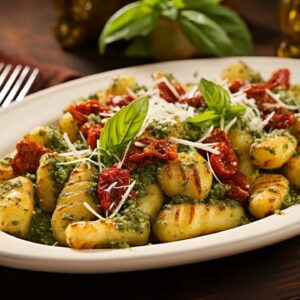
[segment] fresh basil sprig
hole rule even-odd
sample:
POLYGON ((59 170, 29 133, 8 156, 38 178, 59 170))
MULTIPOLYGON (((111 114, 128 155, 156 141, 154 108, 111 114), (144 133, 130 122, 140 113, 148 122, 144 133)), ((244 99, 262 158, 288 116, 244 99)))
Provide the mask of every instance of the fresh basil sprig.
POLYGON ((235 54, 246 55, 253 51, 252 39, 249 31, 248 30, 246 25, 236 12, 224 6, 220 5, 206 5, 201 8, 201 12, 218 24, 227 34, 231 41, 232 47, 232 54, 235 55, 235 54))
POLYGON ((99 150, 101 154, 100 157, 102 162, 105 166, 109 166, 114 163, 118 161, 123 153, 126 147, 131 140, 134 139, 140 130, 143 124, 147 114, 149 105, 149 98, 144 96, 135 100, 128 105, 123 107, 113 116, 106 122, 100 136, 99 150))
POLYGON ((231 41, 225 30, 221 27, 215 22, 204 14, 200 12, 191 10, 185 10, 180 13, 179 20, 180 25, 183 31, 189 40, 203 52, 209 54, 211 53, 217 56, 223 56, 230 55, 233 50, 231 41))
POLYGON ((240 116, 244 114, 246 109, 243 105, 232 105, 228 91, 221 86, 211 81, 207 80, 203 78, 200 82, 199 87, 200 90, 208 107, 208 110, 192 118, 188 118, 187 121, 189 123, 196 123, 198 124, 203 122, 212 121, 218 121, 222 118, 225 120, 231 119, 235 117, 240 116))
POLYGON ((103 29, 99 39, 99 49, 102 54, 105 52, 106 45, 119 40, 129 40, 136 37, 148 35, 154 28, 158 19, 158 15, 156 11, 151 7, 142 2, 134 2, 125 6, 118 11, 108 20, 103 29))
POLYGON ((230 9, 220 4, 220 0, 141 0, 128 4, 115 13, 107 22, 99 38, 99 50, 102 55, 107 45, 119 40, 133 40, 126 52, 128 55, 151 56, 151 47, 148 39, 158 23, 159 18, 166 18, 179 23, 182 31, 192 44, 199 48, 200 52, 206 54, 212 54, 218 56, 224 56, 234 54, 250 54, 252 51, 252 39, 246 25, 239 15, 230 9), (146 37, 146 39, 141 39, 141 37, 146 37))

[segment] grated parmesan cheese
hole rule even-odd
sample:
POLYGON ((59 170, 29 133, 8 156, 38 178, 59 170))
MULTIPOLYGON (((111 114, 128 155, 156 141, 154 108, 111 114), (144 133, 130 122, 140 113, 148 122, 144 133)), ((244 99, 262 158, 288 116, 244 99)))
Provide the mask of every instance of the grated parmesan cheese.
POLYGON ((155 81, 156 85, 160 84, 161 83, 165 83, 168 88, 177 99, 179 99, 180 95, 179 94, 175 88, 166 77, 163 77, 159 78, 159 79, 155 81))
POLYGON ((80 156, 80 155, 73 144, 72 143, 69 138, 67 133, 65 132, 63 135, 63 137, 67 145, 73 154, 75 156, 79 158, 80 156))
POLYGON ((109 217, 109 218, 113 218, 119 211, 125 202, 130 193, 134 186, 136 182, 137 181, 133 181, 129 186, 126 191, 123 195, 118 205, 114 211, 109 217))
POLYGON ((205 144, 206 143, 192 142, 187 140, 175 138, 173 137, 169 139, 173 141, 176 143, 189 146, 200 149, 205 151, 210 152, 214 154, 219 154, 219 152, 217 149, 210 147, 212 146, 216 144, 217 143, 205 144))

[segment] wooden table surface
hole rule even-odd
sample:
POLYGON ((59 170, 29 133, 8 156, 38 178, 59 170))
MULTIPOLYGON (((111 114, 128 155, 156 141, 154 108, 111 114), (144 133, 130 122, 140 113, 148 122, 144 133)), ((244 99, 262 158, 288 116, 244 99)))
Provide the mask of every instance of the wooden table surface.
MULTIPOLYGON (((135 299, 273 299, 300 299, 300 236, 275 245, 254 251, 213 261, 184 266, 156 270, 114 274, 84 275, 55 274, 26 271, 0 267, 0 296, 2 300, 4 294, 13 299, 17 296, 22 296, 22 300, 34 296, 54 299, 62 296, 66 299, 91 296, 108 299, 122 298, 135 299)), ((64 52, 56 41, 51 31, 54 15, 50 1, 25 0, 4 1, 0 0, 0 49, 12 54, 28 55, 47 62, 60 64, 78 70, 82 75, 86 75, 120 67, 152 62, 151 60, 133 59, 125 59, 117 48, 112 47, 108 55, 104 57, 99 57, 95 46, 86 46, 71 52, 64 52)), ((277 20, 275 1, 246 1, 240 1, 242 13, 250 23, 255 39, 255 55, 274 55, 274 50, 278 41, 277 20)))

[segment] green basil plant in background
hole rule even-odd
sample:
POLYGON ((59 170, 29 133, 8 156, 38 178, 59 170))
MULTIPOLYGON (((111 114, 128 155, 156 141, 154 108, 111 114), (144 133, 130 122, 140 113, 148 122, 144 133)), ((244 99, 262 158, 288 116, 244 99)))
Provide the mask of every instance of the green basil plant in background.
POLYGON ((198 55, 228 56, 231 55, 247 55, 252 53, 252 38, 246 25, 236 12, 218 2, 221 0, 140 0, 142 1, 133 2, 125 6, 112 15, 105 25, 99 38, 99 50, 102 55, 105 52, 107 45, 119 40, 131 40, 131 42, 125 51, 126 56, 154 57, 158 59, 171 59, 192 57, 198 55))

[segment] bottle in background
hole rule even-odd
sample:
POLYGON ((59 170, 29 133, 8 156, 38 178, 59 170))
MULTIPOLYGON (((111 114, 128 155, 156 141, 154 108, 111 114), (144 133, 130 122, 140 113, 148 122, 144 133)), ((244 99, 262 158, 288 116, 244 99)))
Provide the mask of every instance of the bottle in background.
POLYGON ((130 2, 131 1, 126 0, 57 0, 52 0, 56 15, 56 19, 53 28, 54 33, 63 48, 74 48, 87 42, 96 40, 102 27, 110 16, 121 7, 130 2))
POLYGON ((280 26, 282 34, 282 38, 277 50, 277 55, 280 57, 285 57, 300 58, 300 0, 280 0, 279 13, 280 26))

